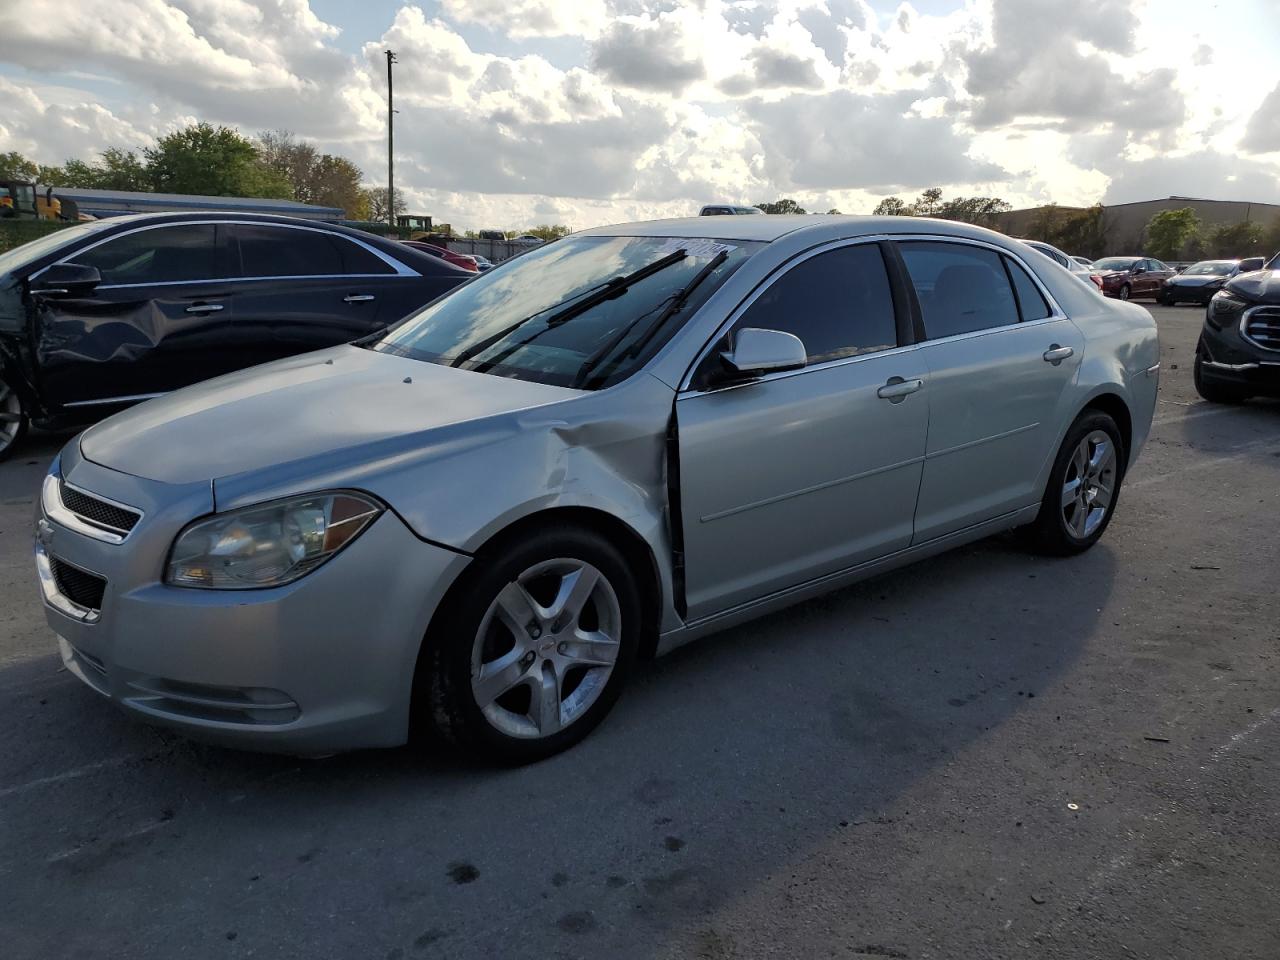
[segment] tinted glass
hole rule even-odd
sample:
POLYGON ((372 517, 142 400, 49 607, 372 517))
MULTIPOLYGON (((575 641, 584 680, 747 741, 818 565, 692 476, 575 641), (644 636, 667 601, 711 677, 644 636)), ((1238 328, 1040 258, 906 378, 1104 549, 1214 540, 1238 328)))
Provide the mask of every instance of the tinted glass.
POLYGON ((1131 257, 1110 257, 1099 259, 1093 263, 1093 267, 1097 270, 1102 271, 1127 271, 1140 261, 1131 257))
POLYGON ((1045 299, 1032 279, 1022 267, 1011 259, 1006 258, 1006 263, 1013 281, 1023 321, 1041 319, 1049 316, 1051 311, 1045 299))
POLYGON ((398 325, 371 349, 480 372, 551 384, 592 388, 618 382, 639 367, 760 245, 674 238, 582 236, 545 244, 471 280, 398 325), (613 281, 655 264, 682 249, 688 254, 625 288, 615 296, 564 320, 557 314, 613 281), (703 272, 722 249, 727 259, 703 277, 679 311, 655 327, 665 308, 703 272))
POLYGON ((375 255, 344 237, 323 231, 242 224, 233 228, 238 239, 242 266, 242 277, 338 276, 348 274, 393 274, 394 269, 375 255))
POLYGON ((960 243, 913 241, 898 244, 921 306, 927 336, 932 339, 1017 323, 1019 318, 1013 291, 998 254, 991 250, 960 243))
POLYGON ((796 335, 804 344, 810 365, 894 347, 897 343, 895 315, 887 273, 879 246, 871 242, 836 249, 810 258, 791 268, 761 294, 736 323, 734 328, 753 327, 778 330, 796 335))
POLYGON ((129 233, 67 258, 70 262, 97 267, 105 284, 163 283, 215 279, 215 226, 211 224, 181 224, 129 233))

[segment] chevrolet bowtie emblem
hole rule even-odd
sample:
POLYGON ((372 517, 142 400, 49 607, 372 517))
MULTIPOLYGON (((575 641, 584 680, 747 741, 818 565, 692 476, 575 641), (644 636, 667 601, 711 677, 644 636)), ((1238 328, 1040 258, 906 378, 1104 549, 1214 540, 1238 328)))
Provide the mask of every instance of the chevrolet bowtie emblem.
POLYGON ((50 546, 54 535, 54 527, 46 520, 42 518, 37 521, 35 533, 36 540, 46 548, 50 546))

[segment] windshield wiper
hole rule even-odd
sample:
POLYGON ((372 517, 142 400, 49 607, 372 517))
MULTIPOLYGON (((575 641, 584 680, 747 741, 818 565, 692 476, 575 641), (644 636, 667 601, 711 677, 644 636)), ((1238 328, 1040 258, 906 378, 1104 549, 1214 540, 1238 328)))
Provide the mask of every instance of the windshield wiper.
POLYGON ((593 293, 579 299, 570 298, 569 305, 547 308, 526 317, 462 352, 449 364, 457 368, 500 342, 530 320, 550 310, 555 310, 545 321, 545 326, 505 349, 493 358, 478 364, 472 369, 482 372, 500 363, 516 351, 549 330, 561 325, 602 303, 623 295, 629 287, 684 259, 687 255, 683 248, 629 274, 610 279, 593 293))
MULTIPOLYGON (((647 330, 625 351, 613 360, 614 365, 626 356, 636 356, 661 329, 666 322, 682 308, 699 285, 727 259, 728 252, 722 250, 698 272, 686 286, 669 298, 667 305, 652 322, 647 330)), ((598 373, 592 375, 592 371, 625 339, 646 314, 642 314, 621 329, 588 357, 579 368, 571 385, 575 389, 584 389, 604 378, 598 373)))

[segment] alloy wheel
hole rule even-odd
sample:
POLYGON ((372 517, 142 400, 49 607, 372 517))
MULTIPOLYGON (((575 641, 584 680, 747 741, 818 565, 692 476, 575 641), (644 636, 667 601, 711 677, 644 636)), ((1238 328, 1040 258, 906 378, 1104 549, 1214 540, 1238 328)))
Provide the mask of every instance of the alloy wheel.
POLYGON ((17 439, 24 419, 22 409, 21 400, 14 389, 0 378, 0 454, 8 450, 17 439))
POLYGON ((1092 535, 1106 517, 1113 501, 1117 474, 1117 459, 1115 443, 1108 434, 1100 430, 1093 430, 1080 441, 1069 460, 1061 496, 1062 516, 1067 529, 1075 537, 1082 540, 1092 535))
POLYGON ((473 698, 488 722, 498 731, 516 738, 539 739, 554 735, 583 716, 603 693, 620 654, 623 616, 615 590, 600 570, 582 560, 557 558, 532 565, 499 591, 480 622, 472 649, 471 680, 473 698))
POLYGON ((1119 292, 1119 299, 1126 301, 1130 299, 1131 291, 1129 285, 1121 285, 1119 292))

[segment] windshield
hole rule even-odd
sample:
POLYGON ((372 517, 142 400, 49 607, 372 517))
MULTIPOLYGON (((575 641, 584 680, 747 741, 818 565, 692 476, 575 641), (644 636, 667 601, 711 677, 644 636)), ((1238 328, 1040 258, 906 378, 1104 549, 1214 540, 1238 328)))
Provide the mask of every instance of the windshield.
POLYGON ((102 230, 112 224, 107 220, 85 222, 57 230, 21 245, 0 255, 0 274, 9 273, 60 248, 83 238, 87 235, 102 230))
POLYGON ((1194 264, 1183 271, 1183 275, 1228 275, 1235 266, 1235 261, 1204 261, 1194 264))
POLYGON ((589 372, 592 386, 607 386, 631 375, 761 244, 672 238, 587 236, 566 238, 533 250, 482 275, 424 308, 371 345, 371 349, 501 376, 563 386, 582 386, 589 372), (649 271, 605 300, 580 310, 566 309, 578 304, 590 304, 590 296, 639 271, 649 271), (696 287, 682 306, 657 329, 657 323, 696 279, 696 287))
POLYGON ((1140 258, 1116 257, 1111 257, 1098 260, 1093 263, 1094 270, 1129 270, 1140 258))

